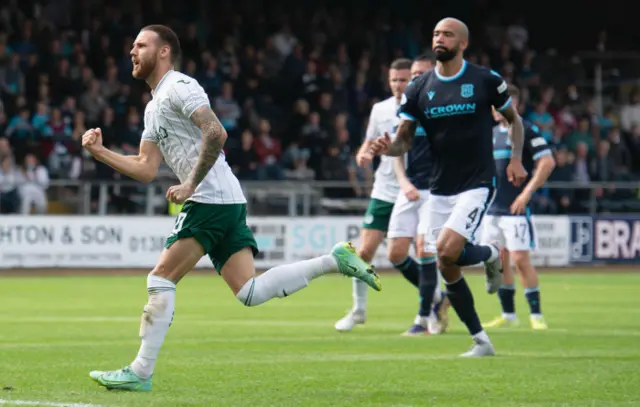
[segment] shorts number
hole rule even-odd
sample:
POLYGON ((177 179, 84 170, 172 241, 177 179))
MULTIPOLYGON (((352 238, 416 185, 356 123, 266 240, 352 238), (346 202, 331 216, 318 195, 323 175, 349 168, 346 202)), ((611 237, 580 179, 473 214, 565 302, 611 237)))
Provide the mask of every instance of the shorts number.
POLYGON ((523 243, 525 240, 528 225, 526 222, 525 222, 518 224, 514 225, 515 233, 515 239, 520 239, 523 243))
POLYGON ((477 208, 475 208, 472 212, 468 214, 468 216, 469 224, 472 225, 474 224, 478 215, 479 209, 477 208))
POLYGON ((174 234, 179 233, 182 228, 184 221, 186 217, 186 213, 180 213, 177 218, 175 224, 173 231, 172 229, 172 234, 174 234))

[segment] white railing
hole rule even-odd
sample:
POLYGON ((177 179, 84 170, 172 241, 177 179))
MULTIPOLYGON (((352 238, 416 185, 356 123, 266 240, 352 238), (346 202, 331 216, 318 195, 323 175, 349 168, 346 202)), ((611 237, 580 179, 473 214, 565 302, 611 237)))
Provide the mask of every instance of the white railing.
MULTIPOLYGON (((364 212, 368 203, 367 197, 339 199, 325 197, 324 188, 340 189, 353 189, 352 185, 346 182, 302 181, 281 181, 261 182, 251 181, 242 183, 248 202, 248 213, 255 215, 305 216, 340 212, 351 213, 364 212)), ((48 193, 51 200, 61 202, 72 208, 71 212, 86 215, 107 215, 110 204, 115 204, 111 197, 116 194, 134 208, 133 212, 138 215, 142 214, 151 215, 165 213, 166 205, 165 195, 167 188, 176 182, 162 181, 145 184, 133 181, 52 180, 48 193)), ((584 204, 585 210, 591 214, 596 213, 599 202, 596 191, 602 189, 633 190, 633 196, 637 197, 640 190, 640 182, 599 182, 585 185, 568 182, 547 183, 544 188, 555 189, 590 190, 589 195, 584 204)), ((640 199, 635 199, 638 208, 632 212, 640 212, 640 199)))

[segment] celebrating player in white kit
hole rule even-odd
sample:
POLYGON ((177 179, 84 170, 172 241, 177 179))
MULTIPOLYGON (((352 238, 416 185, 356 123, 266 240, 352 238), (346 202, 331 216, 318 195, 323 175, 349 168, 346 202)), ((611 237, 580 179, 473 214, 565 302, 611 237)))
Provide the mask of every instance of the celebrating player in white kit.
MULTIPOLYGON (((369 205, 364 217, 360 238, 360 244, 357 250, 358 255, 366 262, 371 262, 378 248, 383 241, 388 228, 394 204, 400 191, 400 187, 396 179, 392 157, 381 157, 380 163, 375 173, 375 179, 369 205)), ((372 141, 386 133, 393 134, 398 123, 397 111, 401 97, 411 77, 411 70, 412 61, 407 59, 397 59, 390 64, 389 75, 389 85, 393 96, 374 105, 371 111, 365 140, 360 148, 356 157, 357 164, 362 168, 371 165, 373 155, 369 152, 372 141)), ((345 317, 335 323, 335 328, 339 331, 350 331, 355 325, 364 323, 366 319, 366 306, 368 286, 359 280, 353 279, 353 307, 345 317)), ((410 257, 406 255, 393 265, 415 286, 418 287, 419 271, 419 265, 410 257)))
POLYGON ((152 99, 145 108, 144 127, 139 154, 135 156, 124 156, 104 148, 100 129, 91 129, 83 135, 82 144, 94 157, 126 175, 144 182, 153 181, 163 157, 182 183, 168 189, 167 198, 174 203, 185 203, 156 266, 147 278, 148 301, 144 308, 140 329, 142 343, 137 356, 130 365, 116 371, 92 371, 89 376, 101 385, 111 389, 150 391, 155 363, 174 314, 176 285, 206 253, 238 300, 246 306, 255 306, 277 297, 285 297, 307 286, 311 280, 325 274, 339 272, 345 275, 362 279, 376 290, 381 290, 381 285, 371 266, 358 257, 349 242, 337 243, 330 254, 288 265, 277 266, 260 275, 255 276, 254 257, 258 249, 253 235, 246 222, 246 201, 239 183, 226 162, 222 149, 228 135, 211 109, 208 96, 196 80, 172 69, 180 56, 180 41, 170 28, 158 24, 142 28, 135 41, 131 52, 134 78, 145 80, 152 90, 152 99))

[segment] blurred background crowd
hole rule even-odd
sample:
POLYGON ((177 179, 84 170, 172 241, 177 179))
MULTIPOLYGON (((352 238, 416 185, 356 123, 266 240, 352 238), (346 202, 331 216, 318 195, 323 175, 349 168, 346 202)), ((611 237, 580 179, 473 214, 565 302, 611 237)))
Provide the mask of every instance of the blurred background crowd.
MULTIPOLYGON (((50 180, 116 180, 124 178, 82 152, 80 138, 87 128, 101 127, 107 147, 135 155, 142 131, 144 106, 152 97, 145 83, 131 79, 130 47, 140 27, 152 23, 170 24, 180 37, 183 52, 182 71, 196 78, 209 94, 212 106, 230 136, 225 150, 229 164, 241 180, 279 181, 290 180, 350 181, 351 188, 327 189, 325 195, 343 198, 367 198, 373 170, 356 168, 354 156, 363 138, 372 104, 390 96, 386 78, 390 62, 397 57, 412 58, 430 49, 430 31, 440 14, 427 21, 395 13, 392 7, 368 8, 355 4, 321 6, 312 1, 290 4, 286 1, 187 2, 149 1, 13 1, 4 2, 0 9, 0 211, 4 213, 47 212, 50 180)), ((594 98, 593 62, 535 39, 534 22, 523 19, 519 13, 479 13, 483 21, 468 20, 473 38, 467 60, 492 68, 521 88, 521 115, 536 124, 554 147, 557 166, 550 180, 585 184, 598 181, 632 181, 640 179, 640 88, 633 87, 639 76, 636 62, 609 61, 604 67, 604 78, 615 85, 607 87, 601 99, 594 98)), ((589 190, 543 189, 535 198, 537 213, 579 213, 588 210, 589 190)), ((605 188, 596 190, 599 210, 631 210, 638 201, 638 190, 605 188)), ((607 32, 596 33, 577 46, 594 51, 608 46, 607 32)), ((113 210, 127 212, 127 189, 112 189, 111 202, 124 201, 113 210)), ((476 10, 488 7, 485 1, 475 1, 476 10)))

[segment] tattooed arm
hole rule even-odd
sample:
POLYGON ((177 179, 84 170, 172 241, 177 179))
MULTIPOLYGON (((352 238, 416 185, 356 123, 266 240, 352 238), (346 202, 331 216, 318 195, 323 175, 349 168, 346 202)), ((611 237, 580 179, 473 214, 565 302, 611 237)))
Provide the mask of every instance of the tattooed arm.
POLYGON ((415 121, 405 119, 401 119, 397 131, 395 140, 389 144, 384 154, 391 156, 401 156, 410 150, 417 126, 415 121))
POLYGON ((512 154, 512 158, 520 160, 522 159, 522 155, 524 144, 524 127, 521 119, 517 111, 513 105, 509 105, 507 108, 500 112, 507 120, 509 122, 510 126, 509 136, 511 140, 512 154))
POLYGON ((217 160, 227 139, 227 133, 215 114, 208 105, 203 105, 194 111, 191 117, 192 122, 202 130, 202 143, 201 150, 196 165, 191 172, 189 178, 188 183, 195 189, 202 181, 206 176, 217 160))

